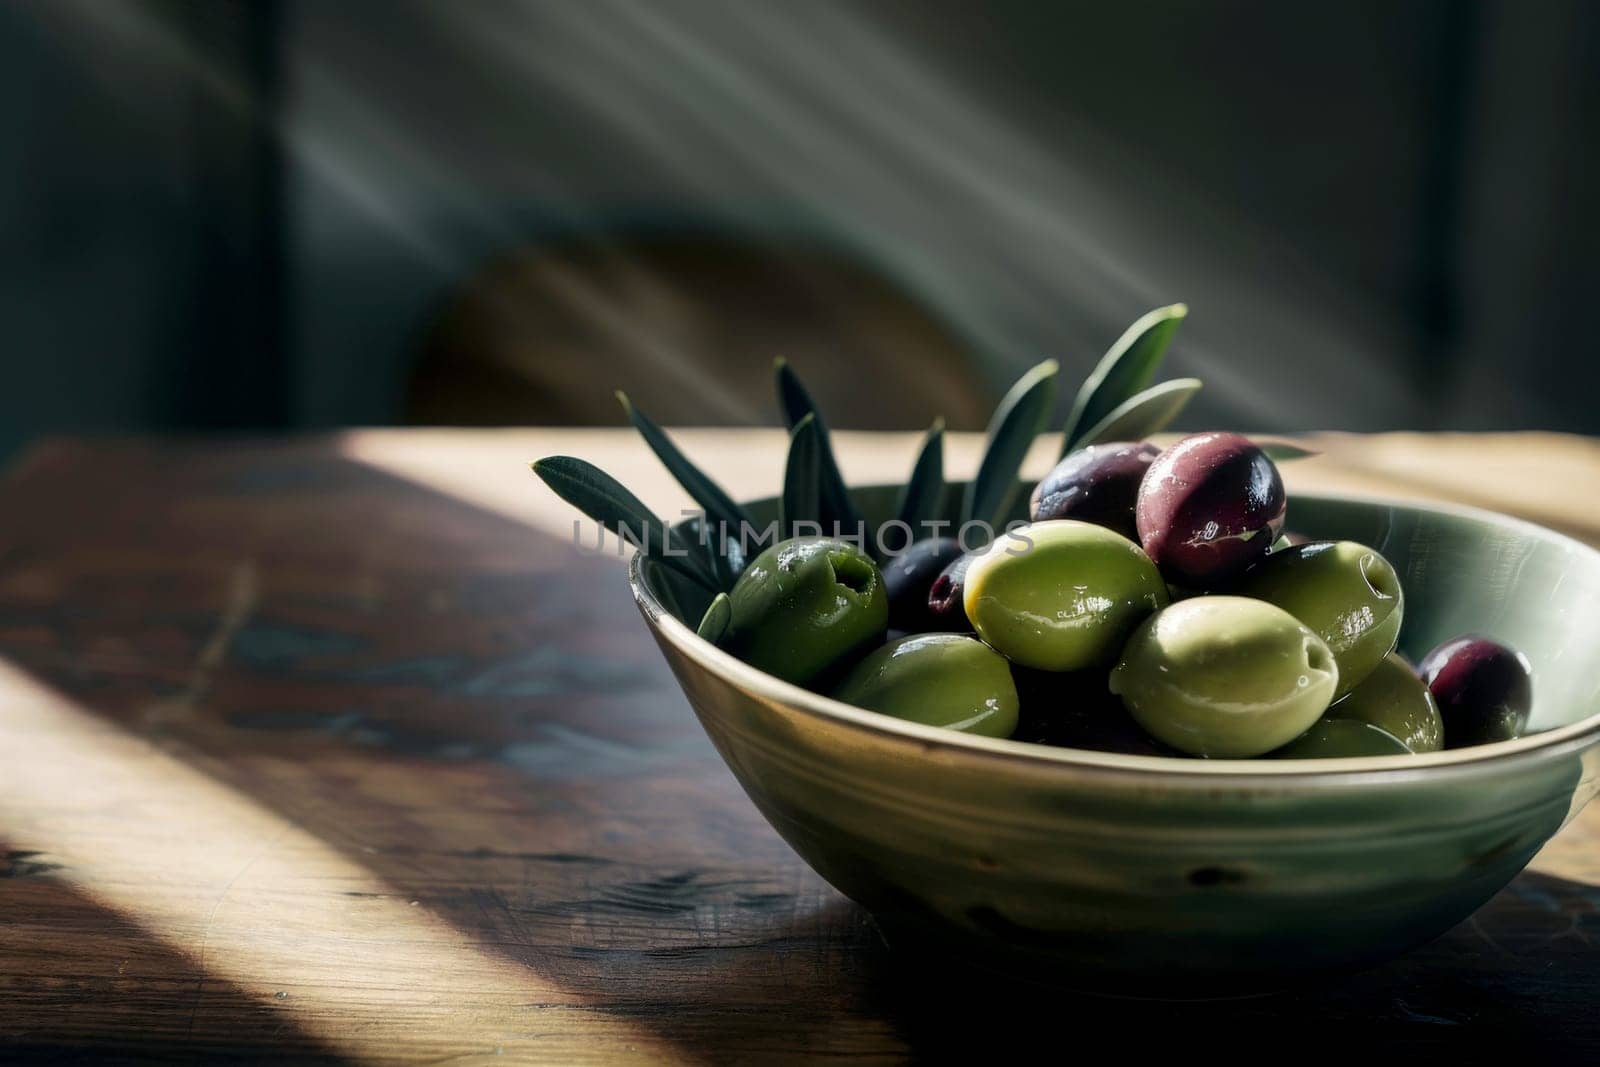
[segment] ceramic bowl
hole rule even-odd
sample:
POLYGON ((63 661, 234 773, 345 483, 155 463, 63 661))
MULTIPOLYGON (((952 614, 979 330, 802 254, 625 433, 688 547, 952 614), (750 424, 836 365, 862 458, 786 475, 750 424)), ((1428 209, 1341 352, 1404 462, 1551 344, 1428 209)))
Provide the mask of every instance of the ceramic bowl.
MULTIPOLYGON (((706 732, 747 793, 778 833, 827 881, 871 912, 892 944, 1091 991, 1133 996, 1216 997, 1267 991, 1383 960, 1432 939, 1465 918, 1509 882, 1600 787, 1600 553, 1549 530, 1486 512, 1299 494, 1290 502, 1289 527, 1318 538, 1349 538, 1378 547, 1402 574, 1407 601, 1401 650, 1414 659, 1443 638, 1476 631, 1523 650, 1534 668, 1532 735, 1495 745, 1415 756, 1305 761, 1184 760, 1093 752, 968 736, 853 708, 758 672, 694 635, 704 600, 655 563, 636 558, 629 573, 638 605, 706 732)), ((855 491, 868 519, 890 513, 894 486, 855 491)), ((749 506, 763 523, 775 510, 766 500, 749 506)))

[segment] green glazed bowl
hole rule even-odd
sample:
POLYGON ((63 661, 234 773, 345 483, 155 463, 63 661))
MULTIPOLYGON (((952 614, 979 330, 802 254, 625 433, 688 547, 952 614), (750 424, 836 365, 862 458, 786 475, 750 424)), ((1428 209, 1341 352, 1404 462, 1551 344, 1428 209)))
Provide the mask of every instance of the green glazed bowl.
MULTIPOLYGON (((1400 647, 1412 660, 1441 640, 1467 631, 1486 634, 1522 650, 1535 672, 1531 737, 1481 747, 1419 755, 1336 760, 1186 760, 1074 750, 955 733, 856 709, 758 672, 694 635, 705 600, 664 568, 635 556, 629 575, 638 605, 708 735, 750 797, 776 830, 824 879, 872 913, 892 945, 1100 993, 1158 997, 1221 997, 1269 991, 1381 961, 1436 937, 1486 903, 1600 788, 1600 553, 1543 528, 1485 512, 1300 494, 1290 500, 1290 526, 1313 537, 1361 541, 1382 551, 1403 578, 1407 607, 1400 647)), ((897 488, 885 485, 854 493, 870 521, 891 513, 897 488)), ((776 511, 767 500, 750 506, 761 523, 776 511)))

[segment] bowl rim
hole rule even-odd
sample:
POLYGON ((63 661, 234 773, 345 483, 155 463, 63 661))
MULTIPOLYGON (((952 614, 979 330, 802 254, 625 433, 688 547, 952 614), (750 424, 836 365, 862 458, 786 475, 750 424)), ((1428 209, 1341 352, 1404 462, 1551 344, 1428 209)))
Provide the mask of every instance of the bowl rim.
MULTIPOLYGON (((1600 737, 1600 708, 1576 722, 1509 741, 1413 755, 1294 760, 1234 759, 1195 759, 1114 753, 979 736, 916 723, 853 706, 760 671, 709 642, 672 615, 649 589, 642 575, 643 555, 634 551, 628 564, 628 580, 637 606, 660 638, 701 668, 789 710, 921 750, 1027 766, 1125 778, 1189 779, 1209 787, 1224 785, 1244 788, 1289 784, 1353 785, 1373 780, 1396 785, 1419 778, 1497 773, 1514 764, 1557 757, 1591 745, 1600 737)), ((1365 494, 1297 492, 1290 497, 1336 503, 1352 503, 1432 513, 1510 528, 1579 555, 1589 556, 1600 567, 1600 552, 1570 536, 1526 520, 1467 505, 1407 500, 1365 494)), ((895 488, 888 484, 852 487, 861 490, 895 488)))

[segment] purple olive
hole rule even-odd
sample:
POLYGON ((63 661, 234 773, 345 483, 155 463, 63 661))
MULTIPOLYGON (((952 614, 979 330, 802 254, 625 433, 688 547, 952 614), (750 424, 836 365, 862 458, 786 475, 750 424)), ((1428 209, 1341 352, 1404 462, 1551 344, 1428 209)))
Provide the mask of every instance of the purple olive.
POLYGON ((1418 670, 1437 703, 1444 727, 1444 743, 1447 750, 1512 739, 1520 736, 1526 726, 1532 703, 1531 669, 1523 655, 1488 638, 1468 634, 1440 644, 1422 659, 1418 670))
POLYGON ((1095 445, 1068 455, 1036 486, 1030 501, 1030 520, 1075 519, 1106 527, 1132 540, 1138 540, 1135 511, 1140 483, 1152 462, 1161 452, 1154 445, 1136 442, 1095 445))
POLYGON ((947 631, 970 632, 973 628, 965 610, 964 601, 966 574, 971 564, 981 552, 965 552, 948 565, 933 582, 928 593, 928 612, 934 629, 947 631))
POLYGON ((1283 526, 1286 504, 1286 492, 1276 466, 1262 450, 1240 434, 1213 432, 1186 436, 1161 453, 1151 465, 1140 486, 1136 510, 1137 531, 1144 550, 1174 585, 1212 589, 1234 577, 1267 553, 1283 526))
POLYGON ((942 628, 929 611, 929 592, 934 582, 947 567, 965 553, 962 545, 955 538, 928 538, 913 543, 910 547, 890 560, 882 569, 882 577, 889 600, 889 624, 891 628, 910 633, 919 633, 942 628))

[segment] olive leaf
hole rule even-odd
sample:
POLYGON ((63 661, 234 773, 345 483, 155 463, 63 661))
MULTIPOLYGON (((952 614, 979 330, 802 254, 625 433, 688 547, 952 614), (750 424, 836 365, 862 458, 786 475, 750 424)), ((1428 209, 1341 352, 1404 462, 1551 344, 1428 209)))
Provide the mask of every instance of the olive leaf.
POLYGON ((739 530, 734 528, 724 529, 712 524, 706 515, 698 515, 684 523, 681 529, 706 555, 719 589, 728 589, 734 584, 747 562, 743 553, 739 530))
MULTIPOLYGON (((943 438, 945 425, 943 418, 937 418, 925 436, 909 478, 900 495, 897 510, 897 520, 905 524, 911 531, 905 543, 895 545, 896 550, 902 550, 918 539, 920 530, 942 513, 946 486, 943 473, 943 438)), ((907 536, 897 532, 897 537, 907 536)))
POLYGON ((1137 320, 1107 352, 1079 390, 1064 428, 1062 457, 1087 443, 1087 431, 1096 426, 1115 410, 1150 385, 1177 327, 1187 315, 1187 305, 1173 304, 1150 312, 1137 320))
POLYGON ((1082 435, 1080 447, 1114 441, 1137 441, 1162 430, 1175 419, 1202 385, 1200 380, 1192 378, 1172 379, 1145 390, 1128 399, 1082 435))
POLYGON ((741 523, 754 523, 749 513, 683 454, 660 427, 643 412, 634 406, 624 392, 618 391, 616 395, 628 418, 658 458, 684 489, 704 510, 712 524, 724 523, 731 529, 738 529, 741 523))
POLYGON ((805 414, 795 425, 791 433, 779 510, 779 521, 785 537, 795 537, 797 523, 818 521, 822 491, 821 440, 815 414, 805 414))
POLYGON ((735 541, 746 524, 755 526, 750 514, 686 457, 655 422, 634 406, 624 392, 617 391, 616 396, 628 418, 658 458, 695 502, 704 510, 704 542, 712 554, 720 585, 731 585, 742 563, 735 541))
POLYGON ((718 593, 706 610, 696 630, 698 636, 714 644, 718 644, 728 629, 732 619, 731 602, 727 593, 718 593))
POLYGON ((583 460, 566 456, 552 456, 535 461, 531 466, 535 474, 558 495, 620 538, 632 544, 648 557, 658 561, 714 592, 718 585, 703 557, 697 553, 629 491, 608 474, 583 460))
POLYGON ((819 509, 803 518, 819 521, 827 532, 855 532, 864 522, 847 490, 834 455, 826 422, 802 382, 786 360, 779 358, 774 363, 775 378, 779 404, 787 427, 793 432, 808 414, 814 419, 820 483, 819 509))
POLYGON ((1314 457, 1321 454, 1319 451, 1309 449, 1284 441, 1273 441, 1269 442, 1256 442, 1263 452, 1272 460, 1279 463, 1314 457))
POLYGON ((1026 372, 1003 397, 990 421, 987 446, 976 475, 968 485, 963 499, 962 522, 982 521, 997 531, 1005 521, 1018 487, 1018 474, 1022 463, 1034 440, 1042 429, 1052 410, 1058 365, 1055 360, 1046 360, 1026 372))

